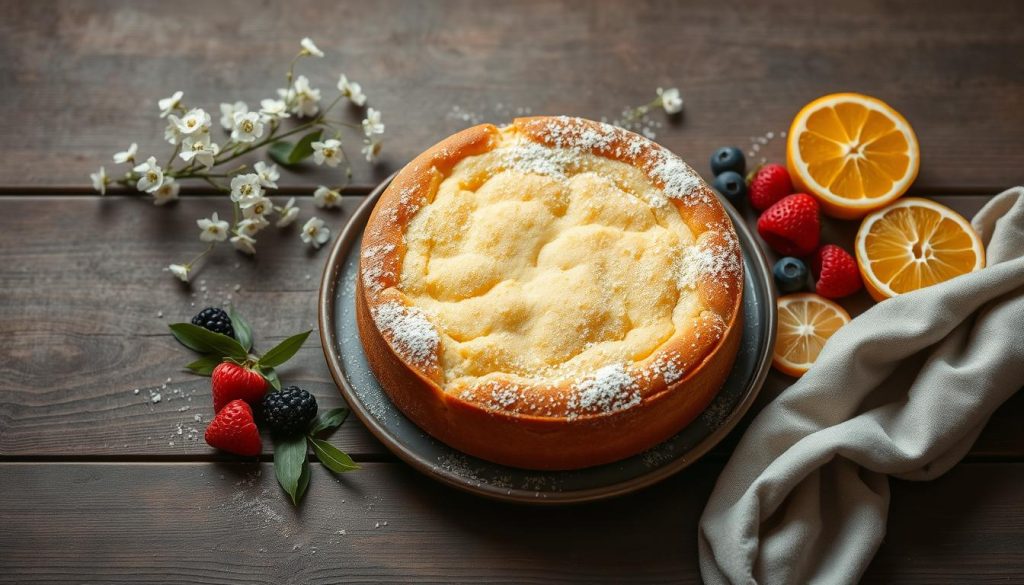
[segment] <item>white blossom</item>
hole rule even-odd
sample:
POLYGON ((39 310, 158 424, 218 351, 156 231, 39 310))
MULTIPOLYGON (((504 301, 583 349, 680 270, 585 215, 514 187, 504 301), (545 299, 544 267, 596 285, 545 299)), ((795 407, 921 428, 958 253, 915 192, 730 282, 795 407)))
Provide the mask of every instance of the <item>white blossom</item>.
POLYGON ((276 164, 268 166, 262 161, 257 161, 254 166, 254 170, 258 177, 261 185, 266 188, 274 189, 278 188, 276 181, 280 178, 280 174, 276 164))
POLYGON ((126 151, 117 152, 113 156, 113 160, 116 164, 133 163, 136 155, 138 146, 137 143, 132 143, 126 151))
POLYGON ((324 53, 319 49, 309 37, 304 37, 300 42, 302 49, 300 53, 302 55, 309 55, 321 58, 324 57, 324 53))
POLYGON ((365 118, 362 122, 364 133, 367 137, 371 137, 376 134, 383 134, 385 130, 385 126, 381 121, 381 113, 377 110, 371 107, 367 109, 366 120, 365 118))
POLYGON ((255 239, 243 234, 239 234, 230 238, 230 243, 239 251, 252 255, 256 253, 255 244, 257 243, 255 239))
POLYGON ((349 81, 346 76, 347 75, 342 74, 337 86, 342 95, 347 98, 353 103, 358 106, 364 106, 367 100, 366 96, 362 91, 360 83, 349 81))
POLYGON ((322 209, 340 207, 342 198, 341 194, 336 190, 329 189, 328 187, 321 185, 314 191, 314 202, 317 207, 322 209))
POLYGON ((329 139, 325 141, 319 141, 311 143, 313 150, 314 162, 318 165, 326 164, 331 167, 337 167, 342 161, 342 157, 341 142, 336 139, 329 139))
POLYGON ((295 198, 291 197, 288 201, 285 206, 278 209, 279 217, 275 224, 279 228, 283 228, 293 223, 299 214, 299 209, 295 205, 295 198))
POLYGON ((251 219, 255 217, 262 217, 271 212, 273 208, 272 202, 267 197, 258 197, 239 204, 242 208, 244 217, 247 219, 251 219))
POLYGON ((382 147, 382 143, 380 139, 375 137, 364 139, 364 145, 361 150, 362 154, 364 155, 367 162, 374 163, 378 161, 382 147))
POLYGON ((160 117, 165 118, 172 112, 181 106, 181 100, 183 96, 183 91, 176 91, 172 96, 158 100, 158 106, 160 110, 160 117))
POLYGON ((153 204, 157 206, 162 206, 178 199, 180 188, 180 184, 175 181, 173 177, 165 177, 163 182, 159 188, 152 193, 154 199, 153 204))
POLYGON ((304 225, 300 234, 301 240, 315 249, 319 248, 330 239, 330 231, 325 225, 324 221, 316 217, 311 217, 304 225))
POLYGON ((258 175, 251 173, 234 176, 230 182, 231 190, 231 200, 239 203, 244 206, 251 201, 260 198, 263 194, 263 190, 258 175))
POLYGON ((191 266, 187 264, 183 265, 179 264, 170 264, 166 269, 183 282, 188 283, 190 276, 191 266))
POLYGON ((210 115, 201 108, 193 108, 180 119, 174 118, 175 123, 179 132, 185 135, 208 132, 210 127, 211 119, 210 115))
POLYGON ((277 91, 279 95, 290 107, 290 111, 300 117, 307 117, 316 115, 319 111, 319 104, 321 97, 321 93, 319 89, 312 88, 309 83, 309 79, 305 75, 300 75, 296 79, 291 88, 279 89, 277 91))
POLYGON ((135 166, 133 171, 140 174, 136 187, 139 191, 152 193, 158 190, 164 181, 163 171, 159 165, 157 165, 155 157, 150 156, 145 163, 135 166))
POLYGON ((105 195, 107 185, 111 182, 103 166, 102 165, 96 173, 91 173, 90 176, 93 188, 102 195, 105 195))
POLYGON ((260 112, 263 116, 265 121, 269 122, 273 120, 290 117, 287 104, 284 100, 278 99, 264 99, 260 101, 261 107, 260 112))
POLYGON ((255 235, 270 224, 263 216, 253 216, 237 223, 235 227, 236 234, 243 235, 250 237, 255 235))
POLYGON ((259 113, 253 112, 246 113, 236 112, 234 115, 234 126, 231 134, 231 138, 236 141, 242 143, 251 143, 263 136, 264 128, 264 123, 259 113))
POLYGON ((174 145, 178 145, 182 142, 183 136, 177 127, 180 120, 177 116, 171 115, 168 119, 168 124, 165 129, 164 133, 164 137, 166 141, 174 145))
POLYGON ((219 106, 221 113, 220 123, 223 129, 230 132, 235 126, 234 117, 235 113, 248 113, 248 107, 246 103, 242 101, 237 101, 233 104, 229 103, 221 103, 219 106))
POLYGON ((683 107, 683 100, 678 89, 676 88, 663 89, 659 87, 657 89, 657 93, 660 97, 661 104, 667 114, 676 114, 682 111, 683 107))
POLYGON ((205 242, 221 242, 226 240, 228 236, 229 225, 227 221, 220 220, 216 211, 208 218, 197 219, 197 224, 201 231, 199 239, 205 242))
POLYGON ((178 156, 187 163, 194 160, 203 166, 208 169, 214 165, 216 155, 220 152, 219 147, 216 143, 211 143, 209 134, 205 133, 186 137, 182 145, 182 150, 178 156))

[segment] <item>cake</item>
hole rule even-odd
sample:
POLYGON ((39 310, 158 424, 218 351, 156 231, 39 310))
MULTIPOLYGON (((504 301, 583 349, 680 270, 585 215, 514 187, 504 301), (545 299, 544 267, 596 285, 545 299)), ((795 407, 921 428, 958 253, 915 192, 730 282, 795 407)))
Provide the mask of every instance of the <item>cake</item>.
POLYGON ((740 341, 743 268, 736 232, 726 212, 706 183, 678 157, 648 139, 610 125, 569 117, 520 118, 502 129, 486 123, 454 134, 424 152, 398 173, 376 203, 362 237, 356 298, 358 330, 371 368, 395 406, 427 433, 464 453, 504 465, 534 469, 576 469, 612 462, 647 450, 680 431, 708 405, 730 372, 740 341))

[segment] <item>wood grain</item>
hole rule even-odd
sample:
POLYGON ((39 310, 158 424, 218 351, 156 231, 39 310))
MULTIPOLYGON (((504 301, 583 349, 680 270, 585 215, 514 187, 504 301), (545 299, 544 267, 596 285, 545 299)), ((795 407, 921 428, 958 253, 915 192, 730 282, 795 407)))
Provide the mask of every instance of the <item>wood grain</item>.
MULTIPOLYGON (((368 464, 338 480, 315 464, 307 499, 298 511, 291 509, 277 487, 269 464, 25 464, 0 464, 0 551, 0 583, 248 583, 299 584, 384 582, 507 583, 700 583, 696 546, 697 523, 720 466, 703 462, 659 485, 622 499, 575 507, 531 508, 480 500, 426 480, 400 463, 368 464)), ((865 583, 1012 582, 1024 571, 1024 501, 1018 495, 1024 481, 1024 464, 964 464, 931 483, 894 482, 889 534, 865 578, 865 583)))
MULTIPOLYGON (((143 153, 167 153, 155 100, 182 88, 189 103, 217 112, 217 103, 242 99, 252 104, 273 95, 302 36, 312 36, 329 57, 307 63, 311 81, 330 95, 341 71, 360 81, 387 124, 385 164, 375 169, 357 160, 354 184, 369 186, 439 139, 475 121, 506 121, 522 108, 534 113, 617 118, 624 107, 649 102, 658 86, 680 86, 686 101, 685 117, 657 128, 658 139, 704 171, 712 148, 727 143, 750 149, 752 137, 785 130, 800 105, 829 92, 853 90, 879 96, 904 113, 919 134, 924 159, 915 191, 992 192, 1024 181, 1024 151, 1018 142, 1024 126, 1024 3, 1003 1, 815 2, 813 9, 781 0, 761 2, 572 2, 564 0, 493 4, 482 10, 472 0, 409 3, 401 0, 267 3, 182 1, 171 3, 41 1, 2 0, 0 10, 0 98, 9 113, 0 131, 0 184, 9 194, 31 187, 88 189, 88 173, 135 140, 143 153)), ((339 173, 312 168, 282 181, 289 188, 309 191, 319 183, 340 181, 339 173)))
MULTIPOLYGON (((209 380, 182 370, 194 357, 169 335, 168 323, 185 321, 205 306, 232 303, 251 321, 258 347, 265 349, 292 333, 315 328, 316 292, 327 250, 312 252, 300 242, 297 225, 280 232, 271 226, 259 236, 259 254, 253 259, 222 245, 203 267, 190 288, 162 270, 169 262, 182 262, 203 249, 194 220, 218 210, 229 215, 230 201, 205 198, 187 199, 169 208, 156 208, 142 199, 94 198, 7 198, 0 199, 0 329, 4 357, 0 364, 0 455, 91 456, 99 455, 179 457, 214 454, 201 435, 212 415, 209 380)), ((325 367, 318 336, 314 333, 293 360, 280 369, 283 381, 312 390, 324 408, 344 404, 325 367)), ((382 455, 384 450, 354 419, 338 432, 338 445, 358 455, 382 455)), ((342 210, 316 210, 308 197, 300 202, 304 218, 314 213, 326 219, 336 235, 360 199, 346 199, 342 210)))
MULTIPOLYGON (((0 339, 6 359, 0 360, 0 458, 65 457, 95 458, 224 459, 203 442, 202 433, 212 414, 208 380, 180 369, 192 358, 168 333, 167 323, 186 320, 205 306, 232 303, 252 322, 259 344, 265 348, 300 329, 315 328, 316 293, 327 251, 310 252, 300 243, 294 226, 280 233, 271 227, 260 235, 258 256, 249 259, 225 246, 217 251, 188 288, 161 270, 167 263, 184 260, 201 248, 200 242, 184 236, 195 230, 194 219, 228 207, 225 199, 186 198, 170 208, 155 208, 143 199, 111 197, 0 197, 0 339), (162 395, 159 403, 152 403, 153 392, 162 395)), ((997 412, 971 453, 981 458, 1024 457, 1024 395, 1018 395, 997 412)), ((324 408, 343 404, 327 370, 315 333, 295 358, 281 370, 285 383, 296 383, 313 391, 324 408)), ((391 457, 354 417, 337 434, 339 445, 364 461, 391 457)), ((336 236, 361 199, 346 197, 343 210, 316 210, 308 197, 300 200, 304 218, 314 213, 327 219, 336 236)), ((772 371, 754 412, 793 381, 772 371)), ((853 235, 853 223, 835 222, 826 225, 825 239, 848 245, 853 235)), ((982 198, 946 196, 938 199, 970 216, 983 204, 982 198)), ((866 294, 842 301, 854 314, 871 305, 866 294)), ((711 457, 725 458, 742 433, 742 425, 711 457)))

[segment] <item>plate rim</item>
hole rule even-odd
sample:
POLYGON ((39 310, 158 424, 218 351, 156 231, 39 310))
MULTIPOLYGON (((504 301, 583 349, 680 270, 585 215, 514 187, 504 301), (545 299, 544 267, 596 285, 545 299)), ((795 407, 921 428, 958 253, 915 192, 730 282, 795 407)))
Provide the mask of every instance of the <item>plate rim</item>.
POLYGON ((755 245, 752 263, 761 271, 763 287, 770 306, 764 314, 769 335, 765 350, 757 359, 753 382, 722 423, 689 450, 672 461, 645 474, 605 486, 578 490, 544 492, 546 497, 538 497, 535 490, 499 488, 486 483, 472 482, 429 461, 393 436, 365 407, 346 377, 340 355, 332 350, 338 342, 331 325, 335 322, 334 291, 349 248, 365 227, 355 221, 369 212, 395 176, 397 171, 386 178, 369 193, 348 220, 340 235, 333 244, 322 274, 318 294, 317 318, 321 345, 331 376, 348 406, 377 440, 401 460, 428 477, 464 492, 500 501, 546 505, 574 504, 615 498, 654 485, 676 474, 699 460, 731 432, 748 411, 761 391, 771 365, 772 349, 777 333, 777 293, 770 284, 771 273, 764 253, 738 211, 729 202, 721 201, 736 229, 755 245))

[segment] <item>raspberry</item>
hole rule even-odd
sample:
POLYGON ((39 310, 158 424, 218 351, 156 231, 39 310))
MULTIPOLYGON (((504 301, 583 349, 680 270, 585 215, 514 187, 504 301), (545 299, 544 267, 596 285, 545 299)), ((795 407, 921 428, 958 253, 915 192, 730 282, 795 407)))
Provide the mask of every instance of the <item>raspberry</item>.
POLYGON ((813 260, 812 269, 814 275, 817 280, 815 290, 821 296, 834 299, 850 295, 861 289, 862 281, 856 261, 847 251, 836 245, 826 244, 818 250, 813 260))
POLYGON ((261 453, 261 441, 258 430, 254 422, 251 409, 243 400, 235 400, 224 406, 211 422, 205 433, 205 440, 209 445, 222 450, 244 456, 254 456, 261 453))

